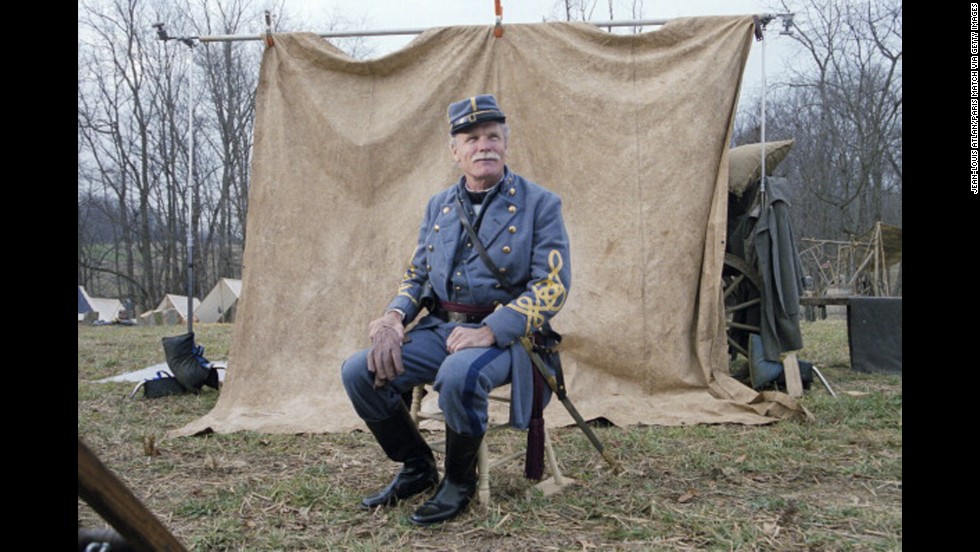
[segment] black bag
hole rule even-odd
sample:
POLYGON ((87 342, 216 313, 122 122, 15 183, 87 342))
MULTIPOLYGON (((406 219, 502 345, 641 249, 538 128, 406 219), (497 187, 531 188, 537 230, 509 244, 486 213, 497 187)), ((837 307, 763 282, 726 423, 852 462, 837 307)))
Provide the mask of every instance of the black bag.
POLYGON ((131 396, 134 395, 142 386, 145 398, 156 398, 187 393, 188 389, 183 386, 173 375, 163 371, 158 371, 155 378, 146 380, 138 385, 131 396))
POLYGON ((182 384, 186 391, 196 393, 205 385, 218 390, 219 384, 219 379, 216 367, 204 357, 204 346, 194 345, 194 333, 190 332, 183 335, 163 338, 162 341, 168 366, 176 379, 182 384))

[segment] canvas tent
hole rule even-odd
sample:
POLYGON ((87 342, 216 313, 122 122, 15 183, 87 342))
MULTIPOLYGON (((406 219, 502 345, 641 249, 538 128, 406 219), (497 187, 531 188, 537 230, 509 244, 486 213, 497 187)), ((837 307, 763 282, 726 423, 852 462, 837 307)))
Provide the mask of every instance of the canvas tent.
MULTIPOLYGON (((83 286, 78 286, 78 320, 81 321, 90 315, 89 313, 97 312, 93 306, 91 300, 88 295, 83 286)), ((98 316, 96 314, 92 316, 98 316)))
POLYGON ((78 286, 78 321, 93 321, 112 322, 118 319, 120 311, 124 311, 125 307, 121 301, 117 299, 107 298, 91 298, 83 286, 78 286))
POLYGON ((201 302, 199 307, 195 311, 196 319, 203 323, 234 322, 235 308, 241 292, 241 279, 222 278, 201 302))
MULTIPOLYGON (((429 28, 398 52, 374 60, 354 60, 314 33, 275 34, 265 51, 260 72, 242 290, 229 356, 229 372, 215 407, 205 416, 171 432, 172 436, 248 430, 277 433, 348 431, 362 426, 341 386, 339 372, 344 358, 367 345, 367 327, 395 293, 415 245, 421 213, 428 197, 458 179, 447 145, 446 107, 455 100, 481 93, 495 93, 511 128, 507 163, 514 171, 559 193, 570 238, 573 279, 564 308, 552 322, 564 337, 561 353, 569 395, 584 419, 603 417, 617 424, 767 423, 806 412, 786 394, 757 393, 729 376, 721 286, 728 188, 728 153, 740 83, 755 29, 751 15, 677 19, 652 32, 616 36, 586 23, 513 24, 497 39, 489 26, 429 28)), ((549 426, 574 423, 556 400, 544 412, 549 426)))
MULTIPOLYGON (((151 311, 141 314, 138 321, 139 325, 172 325, 185 324, 187 321, 187 316, 188 300, 186 296, 171 294, 167 294, 160 303, 157 308, 151 311)), ((195 312, 195 316, 194 321, 198 320, 196 312, 200 304, 200 300, 194 297, 192 307, 195 312)))

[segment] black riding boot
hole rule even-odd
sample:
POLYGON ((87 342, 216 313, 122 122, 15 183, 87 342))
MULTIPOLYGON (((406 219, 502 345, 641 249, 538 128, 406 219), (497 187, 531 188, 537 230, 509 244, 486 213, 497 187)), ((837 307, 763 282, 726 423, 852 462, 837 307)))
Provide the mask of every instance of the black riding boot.
POLYGON ((462 512, 471 500, 477 489, 477 480, 476 464, 483 435, 475 436, 466 436, 457 433, 447 427, 445 475, 435 494, 412 514, 410 521, 417 525, 428 525, 449 520, 462 512))
POLYGON ((387 506, 425 491, 438 483, 439 476, 433 454, 404 405, 400 402, 389 418, 376 422, 366 422, 368 427, 384 451, 391 460, 404 463, 403 467, 387 487, 377 493, 362 500, 361 508, 368 509, 378 506, 387 506))

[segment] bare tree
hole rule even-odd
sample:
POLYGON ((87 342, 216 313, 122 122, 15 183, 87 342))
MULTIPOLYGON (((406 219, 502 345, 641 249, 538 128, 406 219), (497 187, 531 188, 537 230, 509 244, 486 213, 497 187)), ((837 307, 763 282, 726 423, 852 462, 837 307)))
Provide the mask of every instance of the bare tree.
MULTIPOLYGON (((559 0, 555 3, 557 8, 561 13, 560 18, 565 21, 588 21, 592 20, 598 1, 599 0, 559 0)), ((610 10, 612 9, 610 4, 610 10)))
MULTIPOLYGON (((339 12, 335 9, 328 11, 325 5, 322 12, 315 11, 302 21, 298 21, 295 14, 279 10, 273 18, 274 30, 285 31, 301 31, 323 33, 337 33, 368 29, 372 26, 367 18, 356 18, 339 12)), ((331 43, 354 59, 365 59, 374 57, 376 50, 374 43, 366 36, 351 36, 349 37, 332 37, 328 39, 331 43)))
POLYGON ((129 291, 135 295, 138 287, 151 297, 137 297, 145 305, 157 292, 151 236, 152 221, 151 194, 152 189, 151 126, 158 107, 146 85, 148 70, 153 64, 141 25, 144 6, 136 0, 115 0, 106 2, 80 2, 80 9, 80 50, 79 103, 79 135, 86 148, 82 155, 98 169, 91 185, 101 185, 104 194, 116 201, 121 242, 114 244, 125 265, 121 271, 132 282, 139 282, 139 286, 131 286, 129 291), (141 270, 136 269, 137 257, 141 270))
MULTIPOLYGON (((797 118, 795 133, 818 133, 805 145, 811 150, 806 165, 797 164, 806 195, 838 213, 836 228, 821 228, 826 234, 850 236, 863 233, 885 216, 885 197, 901 193, 902 77, 902 9, 900 1, 852 2, 841 0, 808 0, 798 8, 791 37, 804 47, 810 63, 794 71, 789 85, 797 118)), ((784 10, 793 11, 794 5, 783 1, 784 10)))
MULTIPOLYGON (((565 21, 596 21, 596 11, 600 6, 598 0, 558 0, 553 7, 553 15, 556 11, 560 14, 553 17, 565 21)), ((642 19, 644 8, 644 0, 605 0, 605 7, 608 21, 623 19, 642 19), (629 14, 624 17, 623 13, 629 14)), ((634 34, 643 32, 643 26, 629 27, 629 32, 634 34)), ((607 26, 608 32, 614 32, 613 26, 607 26)))
MULTIPOLYGON (((222 277, 241 277, 241 253, 244 248, 251 146, 254 120, 254 104, 258 74, 264 43, 260 41, 220 41, 203 43, 196 53, 194 70, 199 73, 202 93, 195 98, 199 108, 196 120, 202 162, 195 167, 199 181, 194 187, 194 201, 199 207, 191 224, 202 245, 195 250, 194 264, 201 268, 196 283, 196 292, 202 296, 222 277)), ((200 0, 187 10, 194 15, 193 29, 199 36, 257 34, 263 31, 263 13, 254 2, 247 0, 229 0, 214 2, 200 0)))
MULTIPOLYGON (((199 297, 222 277, 239 277, 245 234, 255 94, 264 41, 201 42, 200 37, 215 35, 259 34, 267 29, 262 8, 269 8, 276 31, 290 27, 291 14, 280 12, 282 1, 230 0, 81 0, 79 4, 78 77, 78 279, 93 295, 132 297, 140 309, 153 308, 165 293, 187 293, 199 297)), ((338 41, 354 56, 371 55, 362 38, 338 41)), ((342 25, 339 18, 330 25, 342 25)))
MULTIPOLYGON (((902 152, 902 71, 901 2, 897 0, 878 2, 857 2, 842 0, 807 0, 797 3, 783 2, 780 11, 794 13, 791 38, 800 48, 802 55, 793 57, 783 82, 776 82, 767 93, 766 140, 795 139, 794 149, 781 167, 796 184, 797 235, 842 240, 866 232, 878 221, 901 226, 902 152)), ((758 98, 739 113, 736 129, 740 143, 759 141, 760 109, 758 98)))

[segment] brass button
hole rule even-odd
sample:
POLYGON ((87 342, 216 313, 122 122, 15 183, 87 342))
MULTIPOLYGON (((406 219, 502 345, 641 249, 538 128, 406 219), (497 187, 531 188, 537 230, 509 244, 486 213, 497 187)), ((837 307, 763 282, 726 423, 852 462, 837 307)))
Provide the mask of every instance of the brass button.
POLYGON ((516 193, 516 189, 512 187, 508 190, 509 195, 514 196, 516 193))
POLYGON ((511 213, 515 213, 517 209, 516 206, 512 205, 508 207, 508 211, 511 213))
POLYGON ((461 286, 456 285, 454 289, 457 291, 460 291, 462 289, 461 286))
POLYGON ((511 252, 511 248, 508 246, 504 246, 502 249, 503 253, 505 253, 506 254, 511 252))
POLYGON ((499 272, 502 273, 506 273, 507 269, 505 267, 501 267, 500 269, 499 267, 499 272))
POLYGON ((430 244, 427 247, 428 251, 430 251, 430 252, 434 250, 434 246, 430 244))
POLYGON ((456 276, 462 276, 462 272, 461 271, 457 271, 456 274, 456 276))
POLYGON ((517 230, 515 226, 511 226, 508 228, 508 232, 512 234, 516 233, 517 230))
POLYGON ((448 206, 447 206, 443 208, 443 213, 445 214, 449 213, 450 209, 448 206))
POLYGON ((433 229, 435 232, 439 232, 440 228, 441 227, 437 224, 435 225, 434 225, 433 229))
POLYGON ((472 243, 468 242, 466 245, 466 247, 471 248, 473 247, 472 243))
POLYGON ((429 271, 431 271, 432 266, 427 264, 426 266, 426 270, 429 271))

